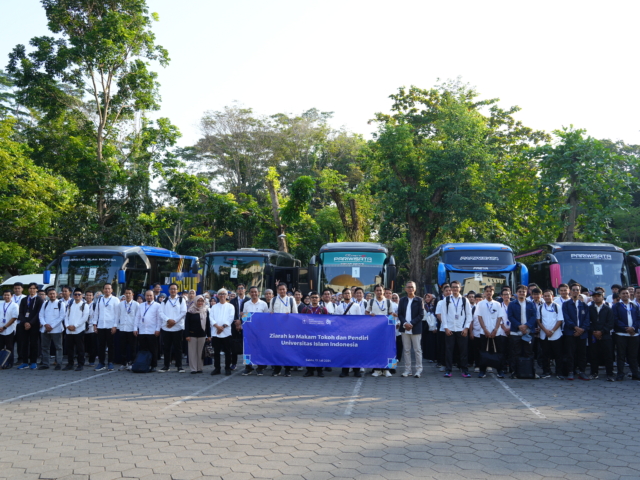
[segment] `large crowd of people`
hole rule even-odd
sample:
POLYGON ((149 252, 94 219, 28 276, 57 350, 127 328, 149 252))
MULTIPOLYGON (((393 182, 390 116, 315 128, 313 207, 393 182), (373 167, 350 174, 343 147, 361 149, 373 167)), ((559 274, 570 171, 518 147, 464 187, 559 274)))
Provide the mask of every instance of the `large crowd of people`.
MULTIPOLYGON (((82 370, 87 366, 95 370, 131 370, 139 351, 150 353, 150 371, 165 373, 174 367, 177 372, 184 373, 183 359, 185 355, 192 374, 203 373, 205 365, 213 363, 212 375, 231 375, 243 350, 243 315, 250 313, 295 313, 331 315, 382 315, 396 319, 396 358, 402 362, 402 377, 422 377, 424 362, 434 363, 447 379, 452 376, 455 368, 466 379, 474 374, 483 379, 491 370, 500 378, 556 378, 562 380, 596 380, 604 367, 606 381, 624 381, 628 365, 631 379, 640 380, 638 369, 640 333, 640 288, 613 285, 609 297, 602 287, 591 291, 578 284, 559 285, 557 297, 552 289, 542 291, 536 284, 518 286, 514 295, 507 285, 497 293, 492 285, 485 286, 483 292, 461 293, 461 284, 456 281, 441 286, 439 295, 416 296, 416 283, 408 281, 402 298, 383 285, 376 285, 372 293, 355 286, 336 293, 330 289, 305 295, 289 291, 286 284, 279 284, 275 293, 268 288, 260 299, 258 287, 238 284, 234 293, 223 289, 213 293, 178 292, 178 285, 170 284, 166 296, 158 283, 139 296, 127 287, 120 299, 113 295, 112 285, 107 282, 99 293, 63 286, 59 293, 52 287, 40 292, 36 283, 29 284, 26 295, 20 282, 2 294, 3 321, 0 327, 0 349, 9 352, 3 368, 16 366, 20 370, 82 370)), ((256 374, 288 377, 303 368, 295 366, 247 365, 241 373, 246 376, 256 374)), ((339 377, 360 377, 366 372, 357 367, 340 369, 339 377)), ((307 367, 303 377, 324 376, 331 368, 307 367)), ((395 369, 380 368, 370 371, 372 376, 394 376, 395 369)))

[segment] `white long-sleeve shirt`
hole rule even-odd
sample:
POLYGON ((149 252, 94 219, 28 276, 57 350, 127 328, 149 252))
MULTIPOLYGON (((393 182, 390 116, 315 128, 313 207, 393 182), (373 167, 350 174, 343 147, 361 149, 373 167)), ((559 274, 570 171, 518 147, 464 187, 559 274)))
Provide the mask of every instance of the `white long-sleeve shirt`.
POLYGON ((449 306, 447 310, 447 298, 440 301, 441 305, 441 312, 442 330, 448 329, 454 332, 460 332, 471 325, 473 318, 471 310, 470 302, 462 296, 458 296, 457 299, 452 295, 449 299, 449 306))
POLYGON ((326 302, 321 301, 320 304, 321 305, 325 307, 329 315, 334 315, 336 311, 337 307, 336 306, 333 302, 326 302))
POLYGON ((255 303, 251 300, 244 302, 242 308, 240 317, 242 318, 242 313, 269 313, 269 307, 265 301, 259 300, 255 303))
POLYGON ((40 311, 39 320, 40 318, 40 332, 45 334, 45 325, 50 325, 52 329, 49 333, 52 334, 63 333, 63 323, 65 316, 65 302, 61 300, 60 301, 56 300, 52 302, 48 300, 44 302, 44 303, 40 311))
POLYGON ((346 303, 341 301, 336 308, 335 315, 345 315, 345 312, 347 312, 346 315, 364 315, 364 311, 361 311, 359 306, 357 302, 346 303))
MULTIPOLYGON (((229 303, 218 303, 210 308, 210 317, 212 337, 225 338, 231 335, 231 326, 234 320, 235 314, 235 307, 229 303), (217 331, 214 327, 214 325, 221 326, 227 325, 221 333, 217 333, 217 331)), ((293 299, 289 300, 293 302, 293 299)))
POLYGON ((134 331, 138 331, 142 335, 149 335, 161 330, 161 327, 166 321, 161 304, 154 301, 150 304, 146 302, 139 305, 134 325, 134 331))
POLYGON ((97 329, 110 329, 117 326, 117 311, 120 300, 112 295, 108 298, 101 296, 96 306, 92 319, 93 325, 97 325, 97 329))
POLYGON ((17 320, 19 313, 19 309, 18 305, 12 301, 6 302, 0 300, 0 306, 1 310, 0 313, 2 316, 0 320, 1 321, 0 326, 5 327, 12 319, 16 319, 7 329, 0 333, 0 335, 9 335, 15 332, 16 328, 17 320))
POLYGON ((78 334, 84 332, 86 327, 91 307, 83 301, 77 302, 74 301, 66 310, 65 320, 66 334, 78 334), (74 326, 76 330, 71 331, 67 328, 70 326, 74 326))
POLYGON ((138 311, 139 306, 138 302, 132 300, 130 303, 123 301, 118 305, 117 312, 118 316, 117 325, 117 329, 124 332, 133 332, 135 329, 135 321, 138 311))
MULTIPOLYGON (((490 302, 483 300, 477 305, 475 315, 482 317, 486 329, 491 333, 495 327, 499 320, 502 325, 504 322, 504 317, 502 305, 498 302, 494 300, 490 302)), ((499 327, 495 336, 507 336, 502 327, 499 327)), ((485 335, 484 331, 479 327, 480 332, 479 335, 485 335)), ((474 329, 474 335, 477 333, 474 329)))
POLYGON ((162 326, 162 330, 173 332, 185 330, 185 319, 187 311, 187 302, 182 298, 177 296, 174 298, 168 297, 162 304, 164 314, 166 318, 162 326), (171 319, 177 323, 171 328, 167 327, 166 322, 171 319))

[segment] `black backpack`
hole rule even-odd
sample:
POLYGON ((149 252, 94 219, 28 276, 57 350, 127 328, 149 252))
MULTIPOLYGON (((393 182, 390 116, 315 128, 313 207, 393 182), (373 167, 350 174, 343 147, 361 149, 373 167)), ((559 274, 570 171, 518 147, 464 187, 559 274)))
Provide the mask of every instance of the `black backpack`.
MULTIPOLYGON (((291 297, 289 297, 290 301, 290 313, 293 313, 293 304, 295 300, 291 297)), ((271 299, 270 309, 273 311, 273 309, 275 301, 278 297, 277 296, 271 299)), ((244 308, 244 303, 243 306, 244 308)))
MULTIPOLYGON (((388 299, 386 299, 387 305, 387 314, 390 315, 391 315, 391 301, 388 299)), ((373 303, 374 299, 371 299, 369 303, 369 309, 370 313, 372 311, 373 303)))
MULTIPOLYGON (((462 310, 464 314, 465 321, 466 323, 466 298, 463 296, 461 296, 462 300, 462 310)), ((448 315, 448 310, 450 302, 450 296, 446 297, 446 311, 448 315)))

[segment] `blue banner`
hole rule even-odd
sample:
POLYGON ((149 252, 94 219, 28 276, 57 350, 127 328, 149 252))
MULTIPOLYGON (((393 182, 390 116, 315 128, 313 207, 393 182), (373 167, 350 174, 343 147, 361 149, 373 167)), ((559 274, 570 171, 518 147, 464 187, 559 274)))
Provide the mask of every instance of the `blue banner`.
POLYGON ((291 366, 377 368, 396 368, 395 323, 394 317, 360 315, 349 316, 253 313, 246 316, 243 323, 244 337, 244 359, 246 365, 268 365, 291 366))

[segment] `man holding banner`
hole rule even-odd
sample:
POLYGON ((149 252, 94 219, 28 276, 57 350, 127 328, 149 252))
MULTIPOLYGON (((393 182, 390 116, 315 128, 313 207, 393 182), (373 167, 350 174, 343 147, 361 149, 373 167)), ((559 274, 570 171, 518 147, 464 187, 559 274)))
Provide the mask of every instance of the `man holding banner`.
MULTIPOLYGON (((294 298, 287 296, 287 284, 283 283, 280 283, 277 288, 278 296, 271 300, 270 309, 270 313, 288 314, 299 313, 294 298)), ((282 370, 282 365, 275 364, 273 371, 272 376, 279 376, 282 370)), ((291 377, 291 366, 285 366, 284 377, 291 377)), ((273 363, 267 361, 266 365, 273 364, 273 363)))

